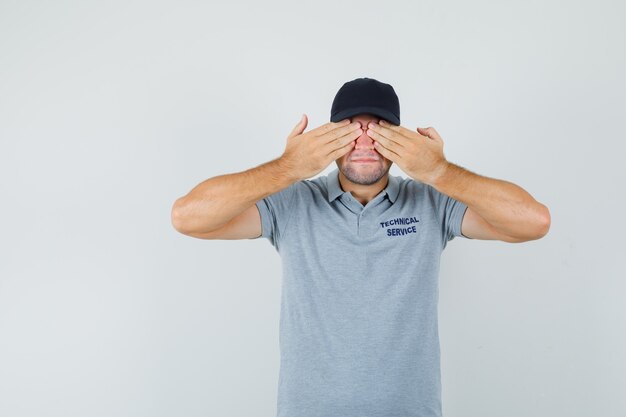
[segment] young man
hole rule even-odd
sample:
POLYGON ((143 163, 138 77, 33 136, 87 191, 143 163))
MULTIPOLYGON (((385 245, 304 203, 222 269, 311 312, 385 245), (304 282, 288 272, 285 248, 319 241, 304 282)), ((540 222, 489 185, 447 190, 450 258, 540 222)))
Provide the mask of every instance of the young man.
POLYGON ((520 187, 505 181, 479 176, 445 160, 442 139, 433 127, 410 130, 400 126, 399 100, 391 86, 370 78, 358 78, 342 85, 331 108, 331 122, 303 134, 308 122, 304 116, 290 134, 282 157, 243 172, 212 177, 176 201, 172 210, 172 223, 179 232, 202 239, 224 239, 267 238, 280 254, 283 266, 283 277, 280 334, 281 362, 277 403, 279 417, 339 416, 344 417, 378 417, 441 416, 440 358, 437 315, 439 260, 446 243, 455 237, 521 242, 542 238, 550 227, 550 211, 520 187), (410 177, 389 176, 390 164, 395 163, 410 177), (308 180, 325 169, 334 160, 338 167, 328 175, 308 180))

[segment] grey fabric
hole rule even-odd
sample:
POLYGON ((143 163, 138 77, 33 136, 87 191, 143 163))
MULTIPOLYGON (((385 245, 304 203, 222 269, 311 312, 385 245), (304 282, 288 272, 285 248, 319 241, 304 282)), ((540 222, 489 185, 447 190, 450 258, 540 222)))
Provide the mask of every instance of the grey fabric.
POLYGON ((281 356, 277 405, 277 417, 428 417, 441 416, 440 352, 438 330, 438 277, 441 254, 448 241, 461 234, 461 224, 467 206, 439 192, 431 186, 407 178, 389 175, 388 186, 364 206, 349 193, 341 189, 336 168, 329 175, 298 182, 255 203, 262 219, 262 236, 268 239, 280 255, 283 271, 279 342, 281 356))

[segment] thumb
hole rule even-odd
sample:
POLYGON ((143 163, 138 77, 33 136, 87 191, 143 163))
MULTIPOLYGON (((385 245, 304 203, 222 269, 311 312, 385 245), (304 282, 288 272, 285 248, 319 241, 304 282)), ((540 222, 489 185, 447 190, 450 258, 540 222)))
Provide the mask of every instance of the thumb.
POLYGON ((431 139, 435 140, 439 140, 440 138, 438 134, 434 129, 430 127, 426 128, 422 128, 418 127, 417 129, 418 133, 419 133, 430 138, 431 139))
POLYGON ((299 121, 293 129, 290 135, 290 137, 296 136, 301 134, 304 130, 306 127, 308 122, 307 118, 305 114, 303 114, 300 119, 299 121))

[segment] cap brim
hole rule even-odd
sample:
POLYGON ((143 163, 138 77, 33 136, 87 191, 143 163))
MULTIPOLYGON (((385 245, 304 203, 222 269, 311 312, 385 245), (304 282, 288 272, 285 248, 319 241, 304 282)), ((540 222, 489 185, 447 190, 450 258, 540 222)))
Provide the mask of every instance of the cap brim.
POLYGON ((360 114, 365 113, 372 114, 381 118, 395 125, 400 125, 400 120, 392 113, 385 109, 380 108, 376 107, 366 106, 356 107, 346 109, 334 115, 332 115, 330 121, 333 122, 338 122, 347 118, 360 114))

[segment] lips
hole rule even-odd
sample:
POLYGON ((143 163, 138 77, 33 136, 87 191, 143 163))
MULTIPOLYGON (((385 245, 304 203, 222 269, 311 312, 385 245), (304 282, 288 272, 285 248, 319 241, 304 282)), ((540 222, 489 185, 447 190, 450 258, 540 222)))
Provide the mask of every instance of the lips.
POLYGON ((358 156, 360 157, 355 157, 351 158, 351 161, 354 162, 376 162, 380 159, 378 157, 370 156, 358 156))

